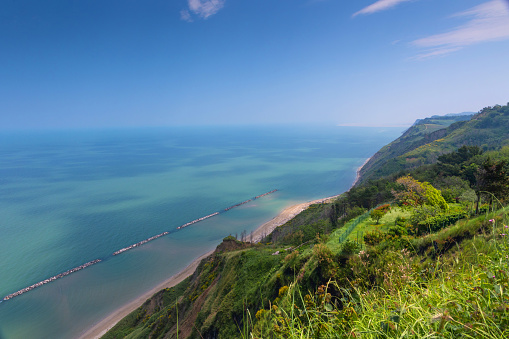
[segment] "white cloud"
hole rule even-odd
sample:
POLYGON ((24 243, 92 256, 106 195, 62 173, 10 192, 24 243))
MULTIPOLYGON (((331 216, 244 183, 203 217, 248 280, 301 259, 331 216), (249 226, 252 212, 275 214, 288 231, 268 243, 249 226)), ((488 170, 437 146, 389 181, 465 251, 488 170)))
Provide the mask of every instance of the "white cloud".
POLYGON ((363 14, 371 14, 380 11, 388 9, 397 5, 403 2, 412 1, 410 0, 379 0, 374 3, 368 6, 353 14, 352 17, 363 14))
POLYGON ((188 22, 192 22, 193 21, 191 17, 191 15, 188 10, 184 9, 185 10, 181 10, 180 15, 181 15, 181 19, 188 22))
POLYGON ((467 10, 453 15, 453 17, 465 17, 470 18, 468 22, 455 28, 448 32, 434 35, 420 39, 414 40, 411 44, 418 47, 428 49, 415 59, 422 59, 439 55, 445 55, 470 45, 476 44, 488 41, 496 41, 509 39, 509 9, 506 5, 503 0, 492 0, 467 10))
POLYGON ((460 47, 455 47, 457 48, 449 48, 433 49, 414 57, 413 59, 416 60, 420 60, 446 55, 452 53, 461 49, 460 47))
POLYGON ((188 9, 181 11, 181 17, 183 20, 191 22, 192 21, 191 14, 192 13, 204 19, 208 18, 208 17, 217 13, 224 6, 225 0, 188 0, 188 9))

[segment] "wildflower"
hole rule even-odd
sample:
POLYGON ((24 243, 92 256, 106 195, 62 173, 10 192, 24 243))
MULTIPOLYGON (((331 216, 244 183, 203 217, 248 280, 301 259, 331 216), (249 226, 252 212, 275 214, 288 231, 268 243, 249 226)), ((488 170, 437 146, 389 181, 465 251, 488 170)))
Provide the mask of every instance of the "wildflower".
POLYGON ((509 226, 508 225, 504 225, 504 226, 506 229, 509 228, 509 226))
POLYGON ((491 219, 488 221, 493 223, 495 220, 493 219, 491 219))
POLYGON ((503 233, 499 235, 504 236, 507 235, 503 233))

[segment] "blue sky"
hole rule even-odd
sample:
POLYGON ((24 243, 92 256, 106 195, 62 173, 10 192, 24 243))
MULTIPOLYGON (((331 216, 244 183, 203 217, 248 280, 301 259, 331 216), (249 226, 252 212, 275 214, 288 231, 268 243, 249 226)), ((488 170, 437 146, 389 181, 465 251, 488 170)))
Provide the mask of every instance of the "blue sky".
POLYGON ((0 129, 37 128, 237 124, 323 123, 347 125, 401 125, 429 115, 478 110, 488 105, 506 104, 509 100, 509 1, 497 0, 161 0, 2 0, 0 6, 0 129))

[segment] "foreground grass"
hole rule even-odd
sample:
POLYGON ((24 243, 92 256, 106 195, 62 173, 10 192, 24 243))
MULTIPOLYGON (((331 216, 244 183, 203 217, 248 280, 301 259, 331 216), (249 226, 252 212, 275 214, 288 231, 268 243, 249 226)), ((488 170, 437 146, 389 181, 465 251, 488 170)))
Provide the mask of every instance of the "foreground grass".
POLYGON ((303 293, 296 282, 280 292, 280 296, 269 309, 257 312, 257 322, 248 336, 255 338, 346 338, 354 337, 373 338, 509 338, 509 248, 507 239, 508 223, 507 214, 503 211, 491 219, 481 218, 461 222, 434 235, 414 240, 409 248, 391 248, 386 245, 382 250, 373 248, 350 257, 347 266, 353 273, 342 280, 340 274, 313 292, 303 293), (430 244, 445 243, 446 239, 455 239, 448 248, 428 245, 430 244))

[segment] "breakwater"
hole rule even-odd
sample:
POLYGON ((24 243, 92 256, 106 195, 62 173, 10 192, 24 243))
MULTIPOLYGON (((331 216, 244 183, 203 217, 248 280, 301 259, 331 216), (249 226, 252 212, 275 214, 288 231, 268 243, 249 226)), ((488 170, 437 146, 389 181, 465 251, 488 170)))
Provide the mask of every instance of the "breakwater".
POLYGON ((209 218, 219 214, 219 212, 215 212, 215 213, 210 214, 206 216, 199 218, 187 223, 176 228, 178 230, 186 227, 191 225, 209 218))
POLYGON ((8 295, 3 298, 4 301, 8 300, 12 298, 20 295, 48 283, 78 271, 95 264, 101 261, 100 259, 96 259, 96 260, 91 261, 64 272, 56 275, 52 277, 39 282, 35 284, 29 286, 18 291, 8 295))
MULTIPOLYGON (((97 263, 101 261, 100 259, 96 259, 62 273, 59 274, 27 287, 6 296, 2 299, 5 301, 34 289, 48 283, 83 269, 97 263)), ((233 205, 222 210, 191 221, 176 228, 178 230, 182 229, 186 227, 215 216, 219 214, 230 210, 234 208, 273 193, 277 191, 277 189, 271 191, 257 196, 237 204, 233 205)), ((168 230, 164 232, 141 241, 129 246, 116 251, 111 255, 115 256, 129 250, 140 246, 151 241, 166 235, 170 233, 168 230)))
MULTIPOLYGON (((218 212, 213 213, 196 219, 177 227, 176 229, 179 230, 199 222, 215 216, 223 212, 225 212, 254 200, 258 199, 267 195, 274 193, 279 190, 275 189, 265 193, 226 208, 218 212)), ((113 253, 114 256, 122 253, 156 239, 170 233, 167 231, 151 237, 129 246, 121 249, 113 253)))
MULTIPOLYGON (((215 212, 205 216, 196 219, 177 227, 176 229, 179 230, 199 222, 215 216, 223 212, 225 212, 254 200, 258 199, 265 196, 276 192, 278 190, 276 189, 265 193, 226 208, 218 212, 215 212)), ((113 253, 114 256, 122 253, 156 239, 165 235, 171 233, 167 231, 151 237, 119 250, 113 253)))
POLYGON ((223 212, 227 211, 233 208, 240 206, 249 202, 260 198, 265 196, 276 192, 278 190, 276 189, 271 191, 255 197, 251 199, 249 199, 240 203, 233 205, 224 209, 223 212))
POLYGON ((162 233, 161 233, 139 242, 125 248, 123 248, 113 253, 113 255, 117 255, 126 251, 144 244, 148 242, 156 239, 165 235, 169 234, 169 232, 167 231, 162 233))

